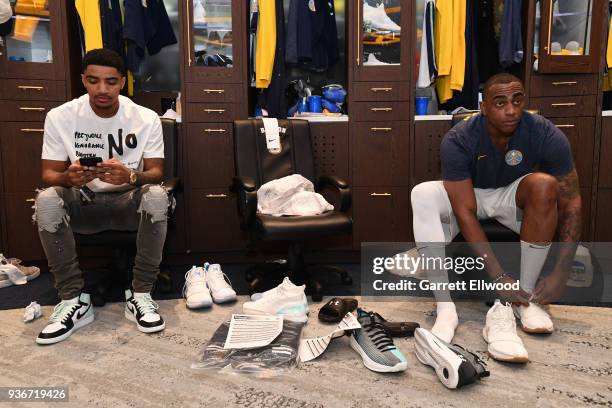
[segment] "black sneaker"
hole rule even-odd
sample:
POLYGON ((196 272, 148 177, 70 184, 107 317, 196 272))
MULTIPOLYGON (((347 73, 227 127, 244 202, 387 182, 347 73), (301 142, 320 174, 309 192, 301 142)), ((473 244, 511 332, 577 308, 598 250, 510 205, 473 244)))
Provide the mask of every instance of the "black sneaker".
POLYGON ((126 301, 125 316, 127 319, 136 323, 139 330, 145 333, 151 333, 160 331, 165 328, 165 323, 162 317, 157 313, 158 305, 151 297, 150 293, 133 293, 129 288, 125 292, 126 301))
POLYGON ((363 328, 352 331, 350 338, 350 344, 353 349, 359 353, 362 358, 364 365, 369 369, 376 372, 397 372, 407 370, 407 360, 400 350, 394 345, 393 341, 372 312, 367 312, 357 307, 357 319, 363 328))
POLYGON ((40 333, 36 339, 36 343, 42 345, 53 344, 61 341, 67 338, 76 330, 94 321, 94 313, 89 294, 81 293, 81 296, 68 300, 64 300, 56 305, 47 325, 40 333))
POLYGON ((450 344, 442 340, 427 330, 422 328, 416 328, 414 335, 416 342, 416 356, 422 363, 433 367, 440 381, 448 388, 454 389, 472 383, 481 378, 489 376, 489 372, 486 368, 485 363, 476 355, 455 344, 450 344))

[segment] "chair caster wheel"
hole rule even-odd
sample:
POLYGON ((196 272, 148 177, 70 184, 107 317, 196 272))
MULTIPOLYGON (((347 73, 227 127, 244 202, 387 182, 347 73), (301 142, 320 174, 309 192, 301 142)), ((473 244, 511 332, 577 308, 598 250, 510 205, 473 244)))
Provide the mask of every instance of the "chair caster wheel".
POLYGON ((249 270, 248 269, 245 273, 245 279, 247 283, 251 283, 256 277, 255 273, 253 271, 249 270))
POLYGON ((341 276, 341 283, 344 285, 351 285, 353 284, 353 280, 352 277, 347 274, 348 275, 345 275, 341 276))

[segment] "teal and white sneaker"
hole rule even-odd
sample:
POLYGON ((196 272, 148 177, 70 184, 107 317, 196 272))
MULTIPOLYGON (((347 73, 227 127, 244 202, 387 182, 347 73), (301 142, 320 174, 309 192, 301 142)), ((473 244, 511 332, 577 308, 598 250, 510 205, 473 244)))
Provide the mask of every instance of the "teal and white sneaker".
POLYGON ((304 292, 306 285, 298 286, 294 285, 287 276, 281 284, 274 288, 263 293, 254 300, 244 303, 242 311, 246 314, 270 314, 283 315, 284 319, 291 321, 305 323, 308 319, 308 304, 306 296, 304 292))
POLYGON ((394 344, 393 340, 384 329, 381 322, 373 312, 367 312, 358 307, 357 312, 357 318, 362 327, 361 329, 354 330, 350 336, 350 345, 362 358, 364 365, 369 369, 376 372, 397 372, 407 370, 407 359, 394 344))

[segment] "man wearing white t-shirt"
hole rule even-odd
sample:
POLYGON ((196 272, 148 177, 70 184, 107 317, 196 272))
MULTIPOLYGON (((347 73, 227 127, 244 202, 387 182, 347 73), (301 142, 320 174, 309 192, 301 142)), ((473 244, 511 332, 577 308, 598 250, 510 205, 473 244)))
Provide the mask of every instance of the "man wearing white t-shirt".
POLYGON ((163 174, 164 147, 161 123, 157 114, 119 95, 126 81, 123 60, 116 52, 105 48, 89 51, 84 57, 82 78, 87 94, 51 110, 45 119, 42 155, 42 181, 50 187, 41 191, 36 198, 34 219, 38 225, 39 235, 61 299, 47 325, 35 340, 40 344, 52 344, 68 338, 73 331, 93 321, 94 315, 89 294, 82 292, 84 283, 76 254, 73 232, 91 234, 106 230, 137 231, 137 251, 133 273, 132 288, 126 290, 125 317, 136 323, 139 330, 148 333, 164 330, 165 324, 149 294, 158 275, 167 228, 168 195, 160 184, 163 174))

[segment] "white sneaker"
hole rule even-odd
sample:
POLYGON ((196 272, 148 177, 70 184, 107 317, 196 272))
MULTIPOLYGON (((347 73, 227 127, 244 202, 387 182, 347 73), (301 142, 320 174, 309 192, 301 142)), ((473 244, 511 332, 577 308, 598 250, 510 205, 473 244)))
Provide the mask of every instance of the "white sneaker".
POLYGON ((370 6, 367 2, 364 2, 363 7, 363 24, 366 25, 371 26, 372 29, 380 31, 391 31, 397 33, 401 33, 401 27, 394 22, 387 14, 384 7, 382 1, 378 6, 374 7, 370 6))
POLYGON ((165 323, 162 317, 157 311, 159 307, 157 303, 153 301, 150 293, 134 293, 128 288, 125 292, 126 301, 125 312, 125 317, 129 320, 136 323, 139 331, 146 333, 151 333, 160 331, 165 328, 165 323))
POLYGON ((529 361, 528 354, 522 341, 516 332, 516 323, 512 308, 509 304, 504 305, 497 299, 494 304, 487 313, 485 326, 482 331, 483 337, 488 344, 488 354, 493 358, 500 361, 519 363, 525 363, 529 361))
POLYGON ((388 63, 378 60, 374 54, 375 53, 371 53, 367 55, 369 56, 368 57, 364 63, 364 65, 394 65, 389 63, 388 63))
POLYGON ((81 293, 81 296, 68 300, 64 300, 56 305, 47 325, 40 333, 36 339, 36 343, 43 345, 52 344, 59 342, 67 338, 77 329, 93 322, 94 318, 93 308, 89 294, 81 293))
POLYGON ((186 305, 188 309, 206 308, 212 306, 212 300, 209 288, 207 282, 206 272, 204 268, 194 266, 185 274, 185 283, 183 289, 183 295, 186 300, 186 305))
POLYGON ((236 300, 236 293, 232 287, 228 277, 223 273, 219 264, 213 264, 205 263, 204 268, 206 271, 206 279, 210 292, 215 303, 224 303, 234 301, 236 300))
POLYGON ((308 319, 308 303, 304 291, 306 285, 298 286, 294 285, 287 276, 280 285, 274 288, 265 292, 256 300, 244 303, 242 311, 246 314, 274 314, 283 315, 286 320, 305 323, 308 319))
POLYGON ((21 260, 14 258, 7 259, 4 255, 0 253, 0 288, 2 288, 14 285, 22 285, 35 278, 40 275, 40 268, 33 266, 25 266, 21 265, 21 260))
POLYGON ((519 320, 520 321, 522 330, 528 333, 552 333, 554 329, 553 323, 549 314, 538 304, 530 302, 528 307, 522 306, 514 307, 514 313, 519 320))

